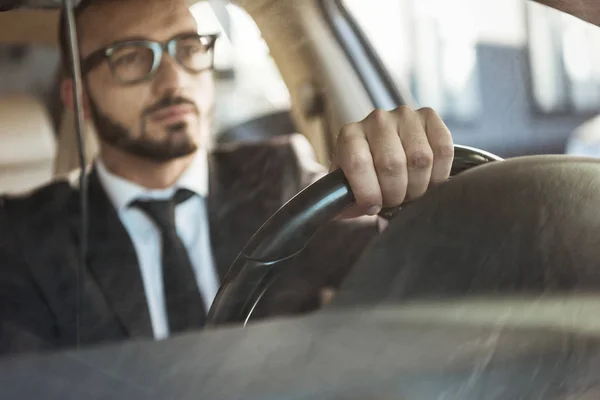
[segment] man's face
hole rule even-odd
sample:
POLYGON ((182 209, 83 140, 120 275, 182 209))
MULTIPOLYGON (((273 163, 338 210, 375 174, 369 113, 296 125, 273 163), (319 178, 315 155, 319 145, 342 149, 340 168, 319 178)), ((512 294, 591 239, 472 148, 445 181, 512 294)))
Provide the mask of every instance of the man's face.
MULTIPOLYGON (((170 56, 164 53, 160 66, 150 80, 125 85, 115 78, 107 61, 102 62, 85 76, 85 86, 90 114, 102 142, 137 156, 159 162, 170 160, 191 154, 208 144, 214 89, 211 70, 196 73, 190 72, 182 67, 170 56)), ((142 39, 163 42, 182 34, 197 32, 196 22, 189 10, 185 0, 117 0, 91 7, 84 11, 78 19, 80 48, 82 59, 93 52, 118 42, 134 39, 142 39)))

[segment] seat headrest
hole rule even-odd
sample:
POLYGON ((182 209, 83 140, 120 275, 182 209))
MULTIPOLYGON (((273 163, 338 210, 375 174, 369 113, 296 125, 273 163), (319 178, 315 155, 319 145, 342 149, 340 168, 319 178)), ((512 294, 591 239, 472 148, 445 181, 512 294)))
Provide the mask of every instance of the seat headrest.
POLYGON ((55 136, 50 117, 45 108, 42 101, 33 96, 22 94, 0 95, 0 165, 22 164, 54 159, 56 148, 55 136))
POLYGON ((569 293, 600 290, 600 160, 561 156, 533 156, 491 163, 468 171, 429 191, 419 200, 405 207, 360 258, 332 305, 351 305, 410 300, 419 298, 434 299, 474 295, 513 294, 538 296, 546 292, 569 293))
POLYGON ((52 166, 56 151, 56 144, 54 131, 50 117, 41 100, 25 94, 0 95, 0 193, 11 193, 29 190, 50 181, 52 177, 52 166))

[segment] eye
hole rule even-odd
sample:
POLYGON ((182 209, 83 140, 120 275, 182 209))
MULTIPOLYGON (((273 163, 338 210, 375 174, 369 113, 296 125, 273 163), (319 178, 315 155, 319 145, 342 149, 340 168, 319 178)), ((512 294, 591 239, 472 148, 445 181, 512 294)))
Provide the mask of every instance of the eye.
POLYGON ((195 55, 199 53, 203 53, 205 52, 205 48, 201 43, 197 42, 198 43, 182 43, 178 48, 178 50, 179 56, 186 57, 194 56, 195 55))
POLYGON ((142 58, 139 52, 133 51, 122 55, 120 55, 114 58, 113 59, 113 63, 117 66, 125 66, 132 65, 138 63, 142 61, 142 58))

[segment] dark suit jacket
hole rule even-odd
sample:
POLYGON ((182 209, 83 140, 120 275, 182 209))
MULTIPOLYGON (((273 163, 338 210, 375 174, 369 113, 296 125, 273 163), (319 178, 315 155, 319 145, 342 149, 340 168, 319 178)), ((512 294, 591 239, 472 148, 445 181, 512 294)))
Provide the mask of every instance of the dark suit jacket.
MULTIPOLYGON (((76 308, 80 213, 78 187, 66 180, 53 183, 24 196, 0 199, 0 353, 14 352, 71 346, 77 343, 91 344, 122 339, 152 337, 151 324, 135 249, 115 210, 100 184, 96 172, 92 170, 89 179, 89 247, 86 272, 83 281, 83 311, 81 315, 81 330, 77 332, 76 308)), ((209 158, 209 196, 207 200, 212 242, 216 266, 221 279, 249 238, 275 211, 300 190, 319 177, 325 171, 306 168, 306 154, 300 155, 290 136, 259 144, 231 146, 213 151, 209 158)), ((319 290, 325 286, 336 286, 362 251, 365 245, 379 230, 375 218, 348 221, 336 221, 325 227, 295 261, 295 265, 280 277, 264 303, 262 313, 266 316, 310 311, 317 307, 319 290)))

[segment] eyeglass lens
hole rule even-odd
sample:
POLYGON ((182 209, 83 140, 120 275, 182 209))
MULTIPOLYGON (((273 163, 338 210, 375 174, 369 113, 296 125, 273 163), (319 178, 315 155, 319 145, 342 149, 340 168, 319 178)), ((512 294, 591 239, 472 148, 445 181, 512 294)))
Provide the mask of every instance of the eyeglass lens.
MULTIPOLYGON (((155 44, 149 42, 147 43, 137 43, 127 44, 115 49, 109 59, 113 72, 119 80, 126 82, 130 82, 139 80, 151 75, 158 66, 157 57, 162 57, 162 48, 155 44)), ((185 37, 176 40, 169 44, 169 53, 180 65, 192 72, 200 72, 212 67, 213 58, 212 53, 211 46, 204 37, 185 37)))

